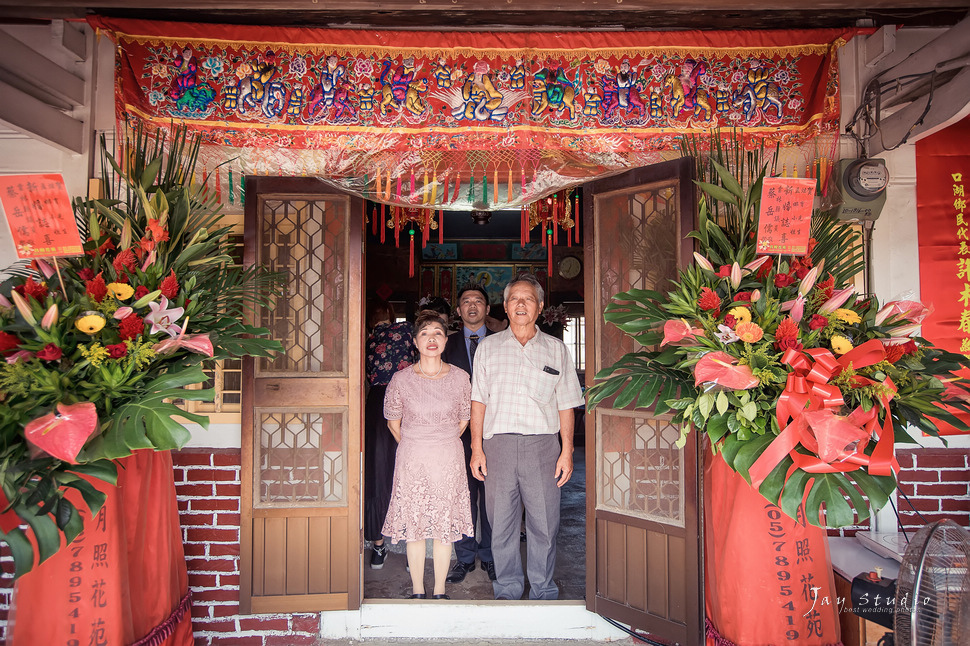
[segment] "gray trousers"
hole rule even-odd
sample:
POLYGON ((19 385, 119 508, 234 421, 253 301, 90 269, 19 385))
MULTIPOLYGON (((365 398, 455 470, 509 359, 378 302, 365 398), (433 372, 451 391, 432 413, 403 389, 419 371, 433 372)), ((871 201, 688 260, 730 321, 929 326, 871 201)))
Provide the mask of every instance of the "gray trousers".
POLYGON ((498 434, 483 442, 488 474, 485 481, 486 510, 492 526, 492 551, 497 578, 493 583, 495 599, 521 599, 525 584, 521 558, 520 527, 523 505, 526 515, 528 580, 530 584, 529 599, 554 600, 558 598, 559 590, 553 579, 556 557, 556 541, 559 528, 561 491, 556 484, 555 467, 561 452, 557 434, 533 435, 498 434))

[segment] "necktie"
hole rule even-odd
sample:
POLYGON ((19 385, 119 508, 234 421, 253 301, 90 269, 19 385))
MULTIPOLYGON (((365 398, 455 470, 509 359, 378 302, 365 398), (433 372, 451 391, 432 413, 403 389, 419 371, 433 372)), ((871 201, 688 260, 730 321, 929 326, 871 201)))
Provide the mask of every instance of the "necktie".
POLYGON ((470 368, 473 368, 474 357, 477 347, 480 336, 477 334, 472 334, 468 336, 469 342, 469 358, 470 368))

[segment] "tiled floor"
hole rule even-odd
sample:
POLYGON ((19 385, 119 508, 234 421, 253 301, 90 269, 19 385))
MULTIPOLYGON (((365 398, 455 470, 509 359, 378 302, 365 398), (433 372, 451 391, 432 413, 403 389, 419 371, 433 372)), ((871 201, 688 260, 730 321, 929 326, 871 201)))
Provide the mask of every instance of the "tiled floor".
MULTIPOLYGON (((583 448, 577 448, 574 454, 575 471, 570 481, 563 487, 561 507, 561 524, 558 540, 555 579, 560 589, 560 599, 581 600, 585 598, 585 568, 586 564, 585 543, 585 454, 583 448)), ((366 551, 364 559, 364 599, 403 599, 411 594, 410 574, 405 570, 406 562, 403 543, 393 545, 382 569, 374 570, 369 567, 370 549, 366 551)), ((446 592, 454 600, 485 600, 493 598, 492 587, 487 575, 482 569, 478 568, 468 574, 463 582, 456 584, 447 584, 446 592)), ((425 580, 426 586, 429 590, 433 584, 432 564, 430 558, 426 561, 425 580)), ((526 543, 522 543, 524 564, 526 560, 526 543)), ((582 444, 582 438, 577 438, 577 444, 582 444)), ((525 596, 529 594, 527 586, 525 596)))

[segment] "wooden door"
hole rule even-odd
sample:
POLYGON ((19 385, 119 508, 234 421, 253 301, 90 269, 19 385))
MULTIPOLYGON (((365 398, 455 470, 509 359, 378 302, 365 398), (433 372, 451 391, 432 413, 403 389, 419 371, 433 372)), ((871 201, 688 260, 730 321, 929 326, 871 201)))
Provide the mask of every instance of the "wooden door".
POLYGON ((285 287, 275 309, 255 312, 256 324, 270 329, 286 350, 274 358, 250 359, 243 364, 240 607, 242 614, 357 609, 361 601, 360 450, 363 392, 362 199, 339 193, 314 179, 247 177, 245 261, 286 273, 285 287))
MULTIPOLYGON (((615 409, 601 404, 587 420, 587 609, 653 634, 668 643, 702 644, 704 623, 702 545, 700 533, 700 470, 695 432, 682 450, 673 446, 680 433, 669 421, 670 415, 656 416, 647 410, 615 409)), ((666 290, 677 269, 690 261, 693 247, 686 234, 693 229, 695 205, 692 160, 681 159, 631 171, 584 186, 584 219, 586 238, 585 312, 587 324, 587 384, 591 386, 595 373, 635 349, 635 342, 615 327, 604 323, 603 314, 613 295, 633 288, 666 290)))

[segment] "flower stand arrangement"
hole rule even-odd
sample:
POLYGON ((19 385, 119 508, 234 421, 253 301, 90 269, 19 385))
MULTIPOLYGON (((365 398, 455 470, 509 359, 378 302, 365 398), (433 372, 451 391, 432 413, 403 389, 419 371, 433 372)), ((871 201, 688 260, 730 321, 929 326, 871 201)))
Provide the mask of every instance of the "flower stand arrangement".
POLYGON ((207 426, 208 418, 179 409, 178 401, 212 399, 212 389, 185 389, 207 382, 206 362, 245 355, 264 356, 282 348, 266 331, 243 323, 248 308, 270 304, 280 278, 259 268, 240 268, 231 257, 230 227, 221 224, 214 194, 191 180, 199 144, 179 128, 168 142, 139 130, 131 132, 117 160, 103 150, 102 176, 107 182, 105 199, 76 199, 73 206, 84 244, 84 255, 13 266, 0 287, 0 415, 1 537, 12 553, 17 580, 8 644, 189 644, 193 643, 186 570, 176 503, 170 450, 183 447, 191 435, 177 418, 207 426))
POLYGON ((635 290, 615 295, 604 316, 643 346, 599 373, 589 395, 589 406, 653 408, 654 414, 669 414, 682 431, 681 444, 693 429, 705 435, 708 452, 705 473, 705 554, 709 644, 838 644, 839 640, 834 588, 824 528, 856 524, 884 505, 896 485, 893 442, 911 442, 907 426, 937 436, 937 420, 966 430, 954 411, 967 412, 967 394, 953 372, 968 367, 967 358, 940 349, 916 335, 927 309, 915 301, 896 301, 880 306, 873 296, 858 294, 850 279, 862 268, 854 246, 857 235, 847 226, 816 212, 807 256, 759 256, 756 241, 761 186, 769 165, 757 151, 729 151, 714 142, 709 159, 699 166, 701 197, 694 263, 682 270, 668 292, 635 290))

